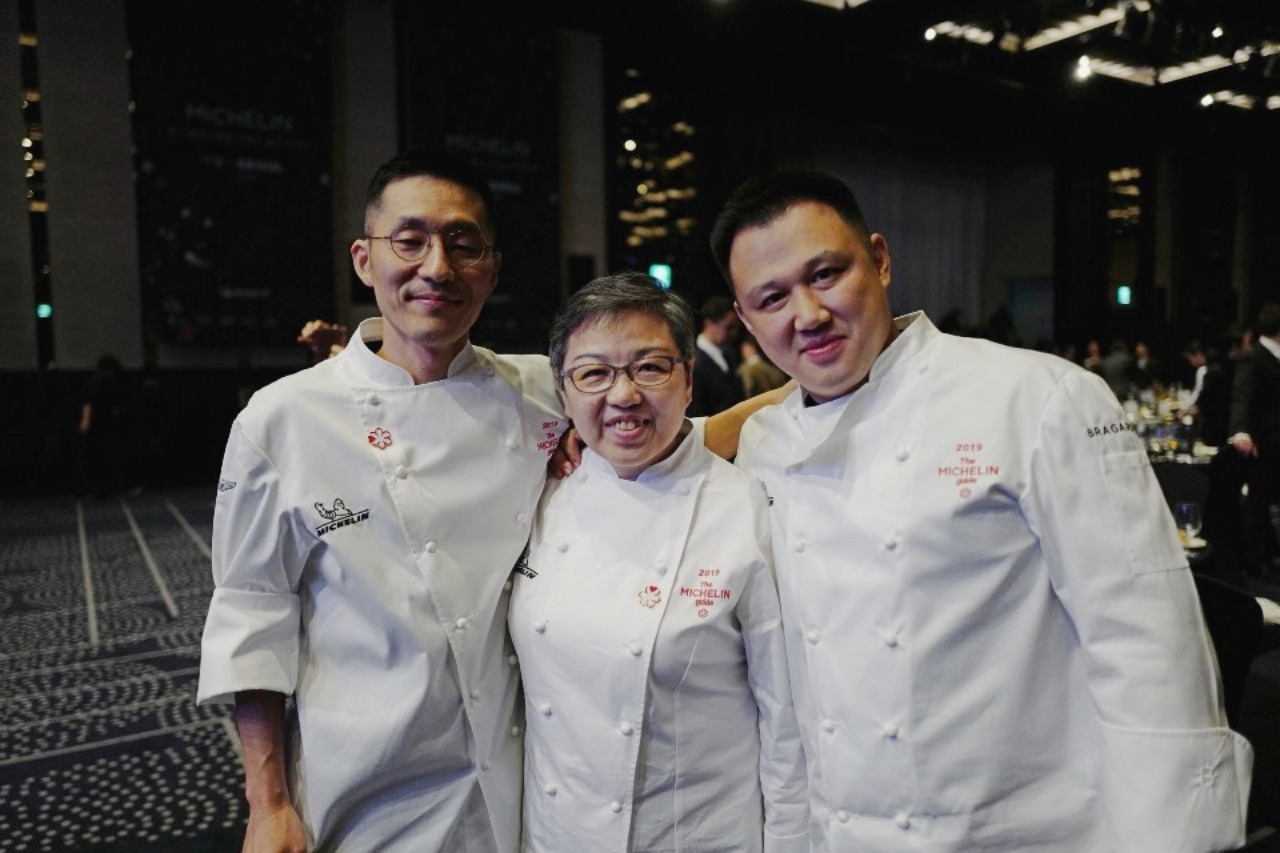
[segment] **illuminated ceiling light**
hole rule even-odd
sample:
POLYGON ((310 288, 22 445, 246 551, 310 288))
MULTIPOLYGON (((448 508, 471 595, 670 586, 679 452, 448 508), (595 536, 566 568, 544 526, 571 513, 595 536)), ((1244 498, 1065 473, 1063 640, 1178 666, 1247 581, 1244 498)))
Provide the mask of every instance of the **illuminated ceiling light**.
POLYGON ((1090 59, 1087 55, 1083 55, 1078 58, 1074 75, 1079 80, 1086 80, 1091 76, 1092 72, 1090 59))
POLYGON ((1222 38, 1225 33, 1224 29, 1220 26, 1215 26, 1211 33, 1213 38, 1217 39, 1222 38))
POLYGON ((1141 178, 1141 169, 1137 167, 1125 167, 1118 169, 1108 171, 1108 181, 1113 184, 1135 181, 1141 178))
MULTIPOLYGON (((1076 18, 1056 23, 1029 36, 1023 43, 1023 51, 1029 51, 1044 47, 1064 40, 1074 38, 1090 31, 1119 23, 1123 19, 1126 8, 1125 4, 1116 4, 1099 10, 1095 13, 1082 15, 1076 18)), ((1146 0, 1142 0, 1133 6, 1141 13, 1150 9, 1150 5, 1146 0)))
POLYGON ((1207 106, 1213 103, 1223 103, 1244 110, 1252 110, 1256 105, 1259 99, 1254 96, 1236 92, 1232 90, 1220 90, 1203 96, 1200 100, 1201 104, 1207 106), (1210 100, 1210 104, 1205 103, 1206 99, 1210 100))
POLYGON ((1231 61, 1225 57, 1214 55, 1191 61, 1182 64, 1161 69, 1157 73, 1157 80, 1161 83, 1168 83, 1231 66, 1231 61))
POLYGON ((32 144, 32 140, 29 138, 23 138, 22 143, 22 147, 26 148, 30 148, 32 144))
POLYGON ((929 27, 924 33, 924 37, 926 41, 933 41, 937 38, 938 34, 937 30, 933 27, 929 27))
POLYGON ((1199 102, 1202 107, 1208 107, 1214 104, 1214 98, 1212 94, 1207 93, 1200 98, 1199 102))
POLYGON ((649 188, 646 184, 642 183, 636 186, 636 192, 640 195, 644 195, 649 192, 649 188))
POLYGON ((945 21, 932 26, 930 30, 935 31, 937 35, 943 35, 954 39, 968 41, 975 44, 986 45, 991 43, 995 37, 994 33, 976 26, 958 24, 951 21, 945 21))
POLYGON ((1151 67, 1136 67, 1108 60, 1092 59, 1089 67, 1093 73, 1145 86, 1154 86, 1157 82, 1157 70, 1151 67))
POLYGON ((1280 110, 1280 95, 1272 95, 1267 98, 1266 107, 1269 110, 1280 110))
POLYGON ((637 147, 637 143, 633 140, 629 139, 624 141, 623 146, 626 151, 635 151, 637 147))

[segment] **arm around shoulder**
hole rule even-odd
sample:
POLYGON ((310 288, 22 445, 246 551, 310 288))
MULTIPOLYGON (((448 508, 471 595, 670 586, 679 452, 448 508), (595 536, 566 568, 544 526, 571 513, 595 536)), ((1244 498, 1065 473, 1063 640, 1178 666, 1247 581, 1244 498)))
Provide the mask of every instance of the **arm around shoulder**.
POLYGON ((707 417, 704 434, 706 447, 718 456, 728 460, 733 460, 737 453, 739 437, 743 426, 749 417, 761 408, 781 403, 797 386, 794 380, 789 380, 784 386, 761 393, 717 414, 707 417))

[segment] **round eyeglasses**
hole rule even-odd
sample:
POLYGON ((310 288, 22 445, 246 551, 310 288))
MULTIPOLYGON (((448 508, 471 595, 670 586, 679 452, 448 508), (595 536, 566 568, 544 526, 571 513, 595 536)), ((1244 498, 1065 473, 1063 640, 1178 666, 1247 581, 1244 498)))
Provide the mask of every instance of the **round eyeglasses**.
POLYGON ((670 379, 676 365, 685 365, 685 360, 681 358, 654 355, 638 359, 626 365, 618 366, 600 363, 591 363, 577 365, 562 373, 561 377, 567 377, 576 389, 584 393, 601 393, 613 387, 620 373, 625 373, 633 384, 640 387, 656 387, 664 384, 670 379))
POLYGON ((469 228, 457 228, 436 232, 418 228, 403 228, 386 236, 365 236, 371 240, 387 240, 392 250, 398 257, 407 262, 420 262, 430 251, 433 235, 440 240, 449 263, 452 267, 469 267, 480 263, 489 255, 491 246, 477 229, 469 228))

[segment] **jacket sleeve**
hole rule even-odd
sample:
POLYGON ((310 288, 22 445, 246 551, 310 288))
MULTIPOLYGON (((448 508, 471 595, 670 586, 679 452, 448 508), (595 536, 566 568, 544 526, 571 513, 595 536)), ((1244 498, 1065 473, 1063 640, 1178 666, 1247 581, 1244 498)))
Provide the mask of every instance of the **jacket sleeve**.
POLYGON ((760 754, 759 774, 764 803, 765 823, 764 831, 765 853, 806 853, 809 849, 809 820, 807 770, 791 695, 780 608, 773 567, 770 528, 763 492, 753 489, 749 506, 760 551, 760 560, 755 566, 738 610, 745 642, 749 684, 759 712, 760 754))
POLYGON ((1119 851, 1161 850, 1194 852, 1233 849, 1243 843, 1253 754, 1248 742, 1227 728, 1216 661, 1193 583, 1170 516, 1139 437, 1129 428, 1115 398, 1097 377, 1075 371, 1061 378, 1042 413, 1022 502, 1027 517, 1041 544, 1054 590, 1074 625, 1097 718, 1103 805, 1119 851))
POLYGON ((276 467, 246 435, 239 420, 233 425, 226 449, 215 507, 212 541, 213 576, 215 587, 204 628, 197 702, 231 702, 238 691, 262 689, 292 695, 297 682, 301 607, 297 591, 308 547, 294 526, 276 467))

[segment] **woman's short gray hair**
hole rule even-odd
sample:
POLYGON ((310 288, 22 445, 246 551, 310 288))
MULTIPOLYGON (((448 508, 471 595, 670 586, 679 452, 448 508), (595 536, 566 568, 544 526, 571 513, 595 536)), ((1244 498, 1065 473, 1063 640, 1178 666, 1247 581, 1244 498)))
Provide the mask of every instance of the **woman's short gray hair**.
POLYGON ((665 320, 681 358, 690 358, 694 355, 696 332, 693 312, 682 297, 663 288, 658 280, 644 273, 629 271, 596 278, 571 295, 554 319, 550 333, 549 356, 552 369, 561 383, 566 348, 570 336, 582 326, 603 320, 611 321, 630 313, 647 314, 665 320))

